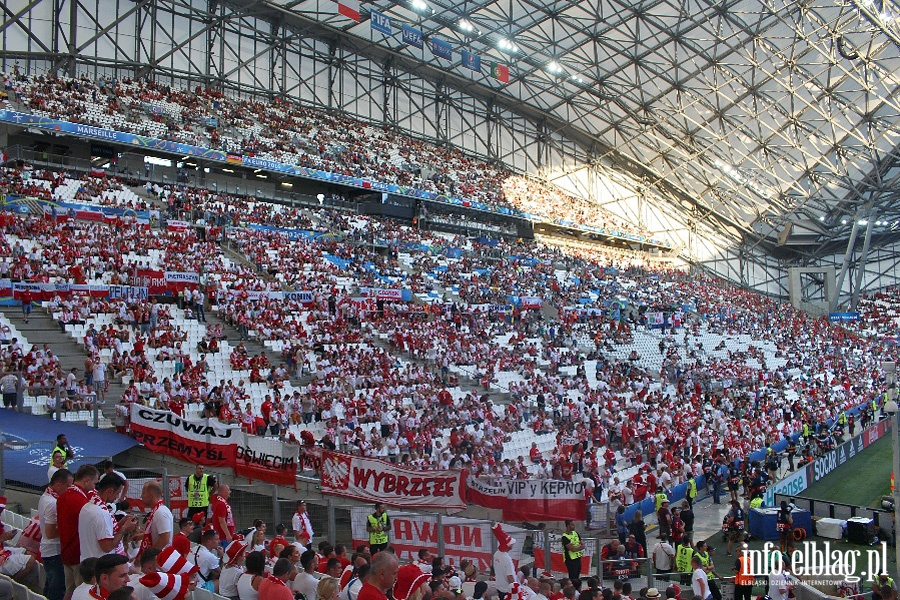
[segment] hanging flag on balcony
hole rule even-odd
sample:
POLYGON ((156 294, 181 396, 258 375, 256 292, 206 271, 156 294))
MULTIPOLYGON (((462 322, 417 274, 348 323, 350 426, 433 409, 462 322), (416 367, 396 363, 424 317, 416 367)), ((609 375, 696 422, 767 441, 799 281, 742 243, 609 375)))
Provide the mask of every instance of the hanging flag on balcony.
POLYGON ((481 71, 481 61, 480 56, 471 52, 465 50, 461 50, 462 65, 467 68, 474 71, 479 72, 481 71))
POLYGON ((338 13, 357 22, 361 21, 360 9, 358 0, 338 0, 338 13))
POLYGON ((502 83, 508 84, 510 80, 510 74, 508 65, 497 63, 492 63, 491 68, 491 73, 493 77, 502 83))
POLYGON ((433 54, 441 58, 452 60, 452 47, 449 43, 432 37, 431 41, 433 54))
POLYGON ((405 24, 402 24, 402 39, 405 44, 414 46, 415 47, 421 49, 423 48, 422 33, 421 31, 405 24))
POLYGON ((392 35, 392 31, 391 18, 384 14, 378 11, 372 10, 370 13, 370 25, 373 30, 383 33, 388 36, 392 35))

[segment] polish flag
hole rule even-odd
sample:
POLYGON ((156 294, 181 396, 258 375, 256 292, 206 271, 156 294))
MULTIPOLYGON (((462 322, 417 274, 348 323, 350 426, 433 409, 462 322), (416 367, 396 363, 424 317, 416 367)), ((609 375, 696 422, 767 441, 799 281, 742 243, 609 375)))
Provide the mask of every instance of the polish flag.
POLYGON ((360 8, 358 0, 338 0, 338 13, 357 22, 361 22, 360 8))

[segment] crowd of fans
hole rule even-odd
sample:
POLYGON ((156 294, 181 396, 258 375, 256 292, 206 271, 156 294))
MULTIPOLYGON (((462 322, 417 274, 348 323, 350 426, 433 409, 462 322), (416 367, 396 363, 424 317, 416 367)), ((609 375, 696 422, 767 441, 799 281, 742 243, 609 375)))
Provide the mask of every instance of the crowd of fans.
MULTIPOLYGON (((130 404, 139 403, 185 415, 191 411, 262 436, 313 444, 427 469, 468 469, 475 477, 586 480, 595 498, 617 507, 706 473, 714 486, 733 476, 726 466, 799 431, 827 433, 825 423, 847 423, 847 410, 880 399, 885 381, 878 363, 898 358, 892 335, 900 309, 897 289, 862 297, 858 323, 845 327, 804 314, 771 299, 704 276, 658 267, 639 257, 610 251, 571 250, 523 241, 482 243, 341 212, 295 209, 208 190, 146 184, 169 215, 202 215, 206 228, 153 228, 136 221, 109 223, 41 215, 0 214, 0 278, 18 282, 129 286, 141 270, 198 273, 200 286, 177 289, 177 305, 143 297, 108 298, 58 293, 41 301, 64 330, 84 326, 85 370, 64 373, 49 346, 27 348, 0 328, 0 360, 5 371, 19 371, 29 387, 67 390, 60 410, 70 410, 111 377, 131 380, 118 405, 118 426, 125 431, 130 404), (553 450, 503 457, 508 440, 525 430, 557 438, 553 450), (220 323, 200 324, 207 308, 238 332, 235 340, 220 323), (401 288, 416 294, 417 302, 395 301, 401 288), (264 343, 270 353, 249 351, 249 339, 264 343), (229 259, 225 245, 246 260, 229 259), (502 393, 502 408, 490 399, 502 393)), ((69 473, 60 457, 38 507, 42 540, 31 551, 0 553, 0 570, 36 590, 35 555, 43 559, 48 599, 179 600, 197 585, 238 600, 290 600, 297 591, 307 600, 376 600, 393 587, 393 600, 455 599, 470 573, 430 561, 427 552, 405 573, 391 553, 313 544, 312 524, 300 505, 291 532, 283 528, 270 540, 262 521, 238 539, 226 485, 219 486, 207 510, 176 524, 155 482, 146 483, 140 498, 151 511, 145 522, 110 508, 125 482, 110 468, 103 476, 90 466, 69 473)), ((15 103, 52 116, 404 185, 598 227, 628 229, 600 209, 453 152, 293 103, 239 101, 207 89, 180 90, 144 81, 13 75, 4 78, 15 103)), ((65 188, 80 202, 153 211, 154 205, 130 198, 120 180, 59 172, 0 169, 0 192, 54 201, 65 188)), ((521 585, 516 600, 598 600, 599 588, 511 573, 507 584, 521 585)), ((622 553, 648 549, 625 524, 622 553)), ((475 587, 474 600, 491 597, 490 587, 475 587)), ((875 416, 867 407, 863 424, 875 416)))
MULTIPOLYGON (((657 588, 632 589, 632 583, 618 577, 609 588, 601 589, 600 580, 575 573, 559 578, 521 562, 517 569, 510 555, 515 542, 499 523, 492 528, 498 547, 492 558, 494 578, 481 577, 473 560, 463 559, 454 565, 422 548, 403 567, 390 540, 391 516, 380 502, 366 519, 369 541, 349 551, 345 545, 315 535, 321 524, 308 513, 305 501, 300 501, 288 524, 277 524, 271 532, 265 522, 257 518, 249 529, 238 531, 230 502, 231 487, 217 482, 200 467, 183 482, 188 489, 200 490, 200 501, 178 520, 166 504, 161 483, 152 479, 143 482, 138 492, 127 493, 129 482, 109 460, 98 466, 84 465, 73 472, 65 468, 72 451, 61 435, 49 481, 37 504, 37 516, 23 532, 0 530, 0 572, 51 600, 184 600, 192 590, 202 589, 232 600, 383 600, 389 592, 393 600, 596 600, 659 599, 657 588), (139 498, 133 508, 125 498, 139 498)), ((636 557, 634 536, 620 547, 604 548, 604 555, 623 562, 636 557)), ((6 581, 0 577, 0 597, 13 597, 6 581)), ((673 587, 668 598, 680 598, 681 587, 673 587)))
MULTIPOLYGON (((760 296, 703 277, 649 267, 638 258, 609 251, 591 253, 522 242, 480 243, 457 236, 436 235, 389 222, 331 211, 312 212, 180 186, 147 186, 173 213, 186 205, 208 217, 206 231, 151 229, 102 223, 9 216, 4 217, 0 272, 19 281, 126 284, 137 267, 199 273, 212 310, 238 330, 240 339, 227 342, 214 325, 193 348, 183 328, 196 315, 191 301, 179 307, 138 299, 54 298, 46 304, 62 325, 90 323, 94 315, 112 315, 116 323, 88 328, 83 343, 95 362, 106 364, 111 377, 130 376, 118 423, 125 428, 128 402, 140 402, 184 414, 191 408, 260 434, 298 440, 296 424, 312 425, 321 444, 410 464, 469 468, 476 476, 588 478, 594 487, 617 495, 616 471, 646 463, 669 470, 675 484, 688 477, 698 457, 726 452, 738 459, 799 429, 803 422, 823 423, 877 393, 879 382, 871 361, 885 351, 879 341, 801 314, 760 296), (522 429, 558 434, 557 448, 532 460, 503 458, 503 442, 522 429), (662 310, 672 333, 658 334, 659 360, 633 352, 624 361, 617 357, 617 348, 647 334, 650 312, 662 310), (388 302, 363 295, 363 289, 400 289, 439 298, 431 304, 388 302), (251 354, 241 342, 252 338, 278 349, 282 363, 273 365, 264 354, 251 354), (297 239, 278 231, 218 226, 274 224, 315 234, 297 239), (224 349, 231 373, 211 369, 211 357, 224 349), (253 267, 227 259, 218 241, 242 253, 253 267), (748 335, 759 342, 724 348, 725 336, 748 335), (504 392, 510 403, 499 411, 483 392, 504 392), (467 392, 457 386, 466 375, 482 390, 467 392), (718 348, 702 347, 710 334, 724 339, 718 348), (265 385, 263 394, 248 393, 248 383, 265 385), (158 373, 167 361, 175 365, 174 372, 158 373), (305 386, 293 386, 298 377, 312 377, 305 386), (521 298, 538 298, 536 305, 517 303, 521 298), (422 410, 436 396, 437 410, 422 410), (561 315, 548 321, 544 307, 561 315), (653 427, 638 427, 647 418, 653 427)), ((10 187, 41 180, 69 186, 78 176, 27 170, 3 170, 3 179, 10 187)), ((30 380, 50 386, 72 379, 39 356, 30 380)), ((83 177, 84 201, 119 182, 83 177)))
POLYGON ((526 177, 466 155, 459 150, 443 148, 381 127, 280 99, 263 102, 231 97, 206 88, 182 89, 144 80, 77 77, 73 80, 49 75, 28 75, 15 71, 4 76, 6 91, 16 108, 37 114, 95 126, 111 128, 241 155, 254 156, 291 165, 399 185, 482 205, 496 211, 531 214, 535 220, 586 226, 646 237, 650 234, 597 205, 573 196, 545 182, 526 177))

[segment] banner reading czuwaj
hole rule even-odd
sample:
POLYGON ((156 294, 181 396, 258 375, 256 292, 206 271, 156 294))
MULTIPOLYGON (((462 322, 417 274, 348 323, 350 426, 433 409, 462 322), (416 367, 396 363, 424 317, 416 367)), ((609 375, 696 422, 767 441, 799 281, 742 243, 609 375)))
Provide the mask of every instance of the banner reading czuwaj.
POLYGON ((167 411, 154 410, 134 404, 131 411, 132 435, 137 441, 152 451, 167 454, 195 464, 233 468, 236 475, 278 484, 295 485, 299 458, 299 446, 247 434, 238 427, 231 427, 207 420, 187 420, 167 411))

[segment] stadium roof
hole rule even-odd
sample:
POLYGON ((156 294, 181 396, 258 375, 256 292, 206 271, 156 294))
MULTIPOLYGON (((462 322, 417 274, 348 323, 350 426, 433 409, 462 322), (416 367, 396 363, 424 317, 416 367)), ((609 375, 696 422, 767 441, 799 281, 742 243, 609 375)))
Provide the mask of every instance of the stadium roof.
POLYGON ((828 247, 842 251, 854 222, 876 222, 875 235, 894 238, 893 230, 900 230, 900 150, 900 27, 900 10, 884 0, 640 0, 472 0, 364 1, 359 24, 338 13, 337 3, 326 0, 232 0, 230 4, 264 11, 273 10, 339 36, 362 54, 387 58, 424 76, 442 71, 469 94, 494 97, 502 106, 540 118, 599 158, 627 170, 671 202, 675 210, 710 220, 733 241, 753 240, 775 252, 780 244, 815 254, 828 247), (422 31, 425 44, 422 49, 404 43, 399 29, 405 24, 422 31), (429 44, 432 37, 452 44, 452 62, 434 57, 429 44), (372 28, 372 10, 391 18, 391 36, 372 28), (490 75, 493 62, 509 65, 510 82, 505 85, 490 75), (480 56, 481 72, 463 68, 460 49, 480 56))

